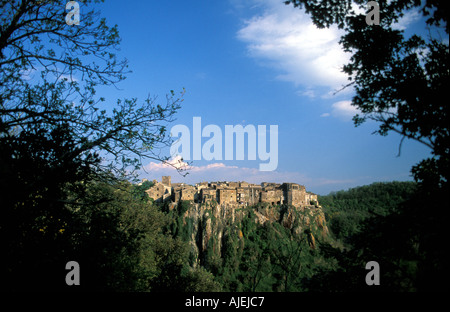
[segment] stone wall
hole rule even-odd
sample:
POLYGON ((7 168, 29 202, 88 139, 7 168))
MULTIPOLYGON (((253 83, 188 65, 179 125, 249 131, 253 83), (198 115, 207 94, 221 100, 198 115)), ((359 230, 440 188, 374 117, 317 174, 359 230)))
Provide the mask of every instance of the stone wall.
POLYGON ((306 192, 306 204, 309 205, 312 203, 318 204, 318 196, 319 195, 315 194, 309 192, 306 192))
POLYGON ((230 189, 220 189, 218 190, 219 196, 219 204, 235 204, 237 203, 236 198, 236 189, 230 189))
POLYGON ((200 201, 204 203, 214 201, 218 201, 217 198, 217 193, 215 189, 209 188, 202 188, 201 191, 201 197, 200 201))
POLYGON ((283 185, 282 186, 285 198, 285 203, 291 205, 298 207, 298 206, 302 206, 306 205, 306 191, 304 186, 298 184, 292 183, 283 183, 283 185))
POLYGON ((263 189, 260 196, 260 202, 264 203, 268 203, 274 205, 279 205, 284 203, 284 199, 283 190, 278 188, 272 188, 268 189, 263 189))
POLYGON ((167 187, 171 187, 171 176, 163 176, 162 179, 162 184, 166 185, 167 187))
POLYGON ((190 186, 181 189, 181 200, 185 200, 194 201, 195 197, 196 190, 194 187, 190 186))
POLYGON ((161 202, 166 200, 172 196, 171 188, 169 188, 165 185, 156 181, 152 181, 154 182, 154 186, 147 190, 146 192, 150 198, 157 202, 161 202))

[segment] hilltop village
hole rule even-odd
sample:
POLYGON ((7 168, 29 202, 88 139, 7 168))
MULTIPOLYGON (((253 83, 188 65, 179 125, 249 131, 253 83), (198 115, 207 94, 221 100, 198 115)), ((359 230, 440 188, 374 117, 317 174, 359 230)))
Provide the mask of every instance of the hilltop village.
POLYGON ((171 183, 171 176, 163 176, 161 183, 153 179, 153 186, 146 191, 150 198, 157 202, 178 202, 183 200, 204 203, 215 201, 220 205, 237 205, 250 206, 259 203, 267 203, 273 205, 289 204, 298 207, 314 205, 318 205, 317 195, 306 191, 305 186, 294 183, 281 183, 283 184, 263 182, 259 185, 245 182, 204 182, 198 183, 194 186, 182 183, 171 183))

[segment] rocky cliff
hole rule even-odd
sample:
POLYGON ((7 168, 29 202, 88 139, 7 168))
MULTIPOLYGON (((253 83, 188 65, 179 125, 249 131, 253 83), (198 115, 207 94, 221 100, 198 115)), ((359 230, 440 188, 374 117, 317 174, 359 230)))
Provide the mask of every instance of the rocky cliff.
POLYGON ((232 239, 241 241, 241 245, 245 244, 248 230, 242 226, 244 221, 252 221, 257 226, 263 227, 273 223, 278 223, 291 232, 293 236, 306 238, 311 248, 315 248, 317 239, 327 239, 329 233, 326 223, 324 214, 320 206, 308 206, 297 208, 293 206, 276 206, 260 204, 253 207, 245 207, 233 205, 219 205, 213 202, 204 204, 189 202, 181 202, 173 208, 178 211, 178 225, 176 231, 183 239, 189 243, 192 266, 203 264, 208 253, 212 253, 219 258, 224 254, 223 247, 225 242, 232 239))

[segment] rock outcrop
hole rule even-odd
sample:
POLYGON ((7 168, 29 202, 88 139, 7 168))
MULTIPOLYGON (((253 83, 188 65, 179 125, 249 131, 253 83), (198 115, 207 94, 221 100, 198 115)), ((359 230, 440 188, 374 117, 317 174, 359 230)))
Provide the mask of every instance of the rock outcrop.
POLYGON ((255 207, 245 207, 234 205, 219 205, 213 202, 204 204, 189 202, 189 207, 182 215, 182 226, 187 227, 189 242, 191 257, 194 261, 194 265, 202 263, 202 257, 207 251, 212 251, 218 255, 222 252, 223 239, 228 235, 235 235, 242 239, 246 236, 245 230, 240 227, 243 218, 253 217, 256 224, 263 225, 267 223, 277 222, 286 228, 290 230, 293 235, 306 235, 311 248, 315 248, 317 236, 325 240, 328 236, 328 230, 324 214, 320 206, 306 206, 298 208, 291 206, 285 206, 259 205, 255 207))

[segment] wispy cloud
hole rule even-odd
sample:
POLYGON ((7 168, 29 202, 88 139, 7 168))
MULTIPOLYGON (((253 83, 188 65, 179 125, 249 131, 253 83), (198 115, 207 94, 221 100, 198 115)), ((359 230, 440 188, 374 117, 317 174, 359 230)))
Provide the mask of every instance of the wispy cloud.
POLYGON ((181 175, 172 167, 166 164, 151 162, 144 167, 145 171, 139 177, 146 178, 151 180, 155 179, 160 181, 162 176, 168 175, 172 177, 172 182, 175 183, 181 182, 191 184, 206 181, 245 181, 251 183, 259 184, 262 182, 273 182, 278 183, 289 182, 298 183, 306 186, 307 190, 322 194, 326 194, 330 191, 358 185, 362 181, 360 177, 352 179, 339 179, 317 176, 311 177, 302 173, 293 171, 288 172, 284 171, 276 171, 264 172, 254 168, 243 167, 231 165, 227 165, 223 163, 211 163, 206 165, 198 166, 193 165, 189 167, 189 174, 185 176, 181 175))
POLYGON ((357 108, 356 107, 351 105, 351 101, 347 100, 345 101, 339 101, 332 104, 332 109, 331 114, 332 116, 344 119, 350 119, 359 112, 357 108))
POLYGON ((20 71, 21 77, 21 79, 28 81, 34 79, 36 71, 36 69, 32 68, 30 68, 26 70, 22 70, 20 71))
POLYGON ((418 8, 416 8, 409 11, 408 11, 401 17, 397 23, 393 24, 393 28, 396 29, 401 30, 405 30, 409 25, 414 23, 420 20, 422 16, 418 8))
POLYGON ((237 33, 237 38, 246 43, 249 55, 257 60, 260 64, 273 67, 279 70, 278 79, 289 81, 302 86, 310 90, 304 95, 311 96, 313 88, 317 86, 325 86, 335 90, 346 83, 347 77, 342 71, 342 66, 348 62, 348 56, 342 50, 338 42, 342 33, 335 27, 327 29, 318 29, 311 21, 310 17, 298 9, 284 5, 279 1, 270 0, 264 2, 264 9, 262 14, 256 15, 245 21, 244 25, 237 33))
POLYGON ((79 80, 77 78, 72 75, 66 74, 61 74, 58 76, 58 80, 64 80, 70 82, 78 82, 79 80))
POLYGON ((331 105, 331 112, 326 112, 320 115, 320 117, 333 117, 338 118, 344 121, 348 121, 352 119, 352 117, 356 115, 359 111, 356 107, 351 105, 351 101, 347 100, 343 100, 345 101, 340 101, 336 102, 331 105))
POLYGON ((306 90, 297 91, 296 94, 300 96, 305 96, 311 98, 315 98, 316 96, 316 92, 310 87, 308 88, 304 89, 306 90))
POLYGON ((200 166, 189 165, 178 158, 170 161, 171 163, 181 167, 187 169, 184 173, 189 173, 185 176, 180 175, 174 167, 168 164, 151 162, 143 167, 142 177, 154 179, 164 175, 171 175, 174 182, 195 183, 203 181, 245 181, 258 184, 266 181, 282 183, 284 182, 306 183, 311 180, 304 175, 296 172, 262 171, 256 168, 252 168, 229 165, 219 162, 212 163, 200 166))

